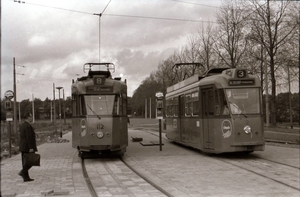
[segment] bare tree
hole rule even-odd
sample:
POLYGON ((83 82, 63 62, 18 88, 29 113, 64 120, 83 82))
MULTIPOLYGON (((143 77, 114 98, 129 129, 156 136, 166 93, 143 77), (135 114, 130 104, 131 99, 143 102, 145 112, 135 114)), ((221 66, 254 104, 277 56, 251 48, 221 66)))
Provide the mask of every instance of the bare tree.
POLYGON ((245 19, 245 14, 242 3, 243 2, 234 0, 230 1, 226 1, 222 6, 217 16, 217 20, 219 24, 219 28, 218 35, 214 40, 215 44, 215 49, 220 58, 224 61, 227 66, 234 68, 239 66, 241 60, 246 50, 247 43, 248 39, 244 39, 247 32, 246 25, 247 21, 245 19))
POLYGON ((214 45, 213 36, 214 34, 213 27, 209 22, 206 26, 202 24, 199 29, 198 32, 199 51, 198 49, 199 56, 199 62, 201 62, 205 67, 208 70, 214 66, 216 59, 214 59, 213 43, 214 45))
POLYGON ((290 17, 289 17, 291 5, 291 1, 281 1, 271 2, 267 0, 267 2, 263 2, 256 0, 252 0, 252 16, 251 21, 253 38, 251 39, 258 43, 259 43, 263 46, 267 53, 268 59, 267 57, 270 72, 271 88, 271 98, 270 102, 271 108, 271 126, 276 126, 276 77, 275 73, 276 69, 276 59, 278 53, 290 39, 292 39, 293 35, 295 32, 297 25, 292 22, 290 17))

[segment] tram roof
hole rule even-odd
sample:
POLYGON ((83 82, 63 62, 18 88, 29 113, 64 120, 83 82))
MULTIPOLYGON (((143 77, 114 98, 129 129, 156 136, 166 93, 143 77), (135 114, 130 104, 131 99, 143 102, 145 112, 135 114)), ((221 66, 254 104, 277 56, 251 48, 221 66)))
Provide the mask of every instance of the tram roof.
MULTIPOLYGON (((167 94, 172 93, 176 94, 177 92, 179 93, 183 91, 188 91, 188 89, 192 89, 199 86, 202 86, 215 84, 217 87, 221 88, 230 87, 229 82, 230 80, 243 81, 247 82, 249 81, 254 83, 250 86, 260 86, 260 83, 258 83, 259 79, 255 76, 251 74, 249 74, 248 70, 244 69, 236 68, 218 68, 211 71, 206 72, 206 74, 202 75, 195 75, 187 79, 167 88, 167 94), (246 75, 242 80, 238 78, 236 78, 236 74, 238 70, 244 71, 246 75)), ((245 87, 245 84, 243 84, 243 87, 245 87)))

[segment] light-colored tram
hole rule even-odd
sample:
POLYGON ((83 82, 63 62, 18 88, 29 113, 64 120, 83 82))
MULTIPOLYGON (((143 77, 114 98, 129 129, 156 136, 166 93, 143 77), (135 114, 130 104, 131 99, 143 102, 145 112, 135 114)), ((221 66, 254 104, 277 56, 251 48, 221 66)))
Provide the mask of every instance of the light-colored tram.
POLYGON ((263 121, 262 98, 262 93, 260 80, 245 69, 216 68, 210 70, 203 76, 196 75, 172 86, 167 88, 166 101, 166 135, 168 139, 200 150, 209 153, 244 152, 249 153, 255 151, 263 151, 265 145, 264 140, 263 121))
POLYGON ((115 67, 112 63, 86 63, 83 67, 84 72, 88 71, 88 75, 71 82, 73 82, 71 87, 72 95, 72 147, 78 149, 81 158, 87 152, 99 154, 109 153, 110 154, 115 153, 121 155, 125 152, 128 145, 128 132, 127 101, 127 88, 126 81, 121 81, 121 78, 112 78, 110 71, 114 71, 115 67))

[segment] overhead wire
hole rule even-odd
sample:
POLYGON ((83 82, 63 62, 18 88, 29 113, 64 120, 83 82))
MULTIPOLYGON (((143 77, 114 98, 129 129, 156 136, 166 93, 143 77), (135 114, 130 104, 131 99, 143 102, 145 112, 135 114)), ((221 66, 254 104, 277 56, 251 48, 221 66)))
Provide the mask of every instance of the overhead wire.
POLYGON ((69 9, 57 7, 45 5, 33 3, 28 2, 30 3, 24 1, 20 2, 22 1, 15 1, 13 2, 27 4, 37 6, 49 8, 61 10, 66 11, 78 13, 90 15, 94 15, 92 13, 81 11, 69 9))
POLYGON ((200 20, 188 19, 172 18, 157 17, 149 16, 143 16, 133 15, 129 15, 113 14, 104 14, 102 15, 109 16, 125 17, 136 18, 150 19, 161 20, 165 20, 174 21, 191 22, 213 22, 211 21, 206 21, 200 20))
MULTIPOLYGON (((106 6, 102 12, 103 13, 98 14, 87 12, 70 9, 57 7, 53 6, 39 4, 22 1, 18 1, 14 0, 14 2, 18 3, 27 4, 31 5, 38 6, 42 7, 55 9, 65 11, 77 13, 89 15, 101 15, 119 17, 137 18, 144 19, 148 19, 163 20, 172 21, 191 22, 201 23, 201 22, 217 23, 213 21, 207 21, 191 19, 170 18, 161 17, 147 16, 132 15, 114 14, 104 14, 104 12, 108 6, 110 4, 111 0, 109 2, 106 6)), ((213 7, 215 6, 212 6, 201 4, 194 3, 182 1, 177 1, 180 2, 185 3, 189 3, 197 5, 213 7)), ((177 0, 172 0, 175 1, 177 0)))
POLYGON ((220 8, 217 6, 215 6, 203 4, 192 2, 183 1, 179 0, 170 0, 173 1, 187 4, 197 5, 202 6, 216 8, 220 8))

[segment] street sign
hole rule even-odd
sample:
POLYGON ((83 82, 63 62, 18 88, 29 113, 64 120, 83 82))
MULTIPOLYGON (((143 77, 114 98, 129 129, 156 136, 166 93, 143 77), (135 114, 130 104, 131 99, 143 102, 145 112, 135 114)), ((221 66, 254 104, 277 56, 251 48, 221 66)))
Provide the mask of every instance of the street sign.
POLYGON ((13 121, 13 113, 11 111, 7 111, 6 114, 6 121, 13 121))
POLYGON ((8 110, 12 108, 11 106, 11 102, 12 101, 8 100, 6 101, 5 102, 5 109, 7 109, 8 110))
POLYGON ((10 90, 7 90, 4 95, 5 98, 9 100, 13 99, 14 97, 14 92, 10 90))
POLYGON ((158 92, 154 95, 159 99, 163 98, 163 96, 164 96, 162 92, 158 92))

